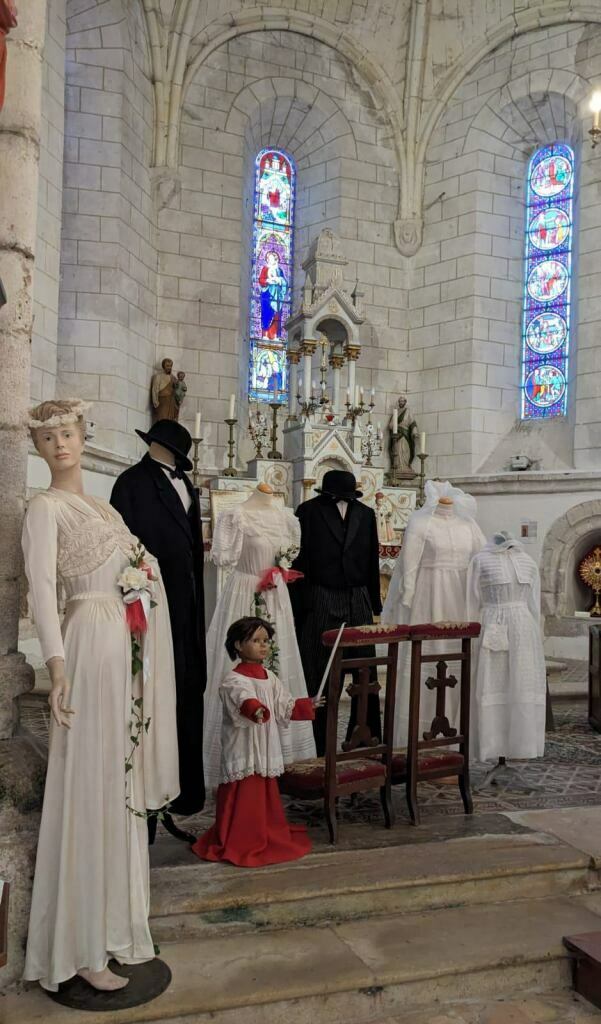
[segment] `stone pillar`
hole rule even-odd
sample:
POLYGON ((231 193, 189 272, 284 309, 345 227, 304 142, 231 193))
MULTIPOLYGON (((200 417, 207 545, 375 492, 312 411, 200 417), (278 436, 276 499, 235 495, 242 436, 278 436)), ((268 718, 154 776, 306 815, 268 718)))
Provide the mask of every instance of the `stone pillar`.
POLYGON ((329 363, 333 370, 333 411, 336 416, 341 412, 341 373, 344 362, 344 356, 340 353, 333 353, 330 357, 329 363))
POLYGON ((47 0, 28 0, 20 5, 19 24, 8 37, 8 68, 5 103, 0 118, 0 274, 7 296, 7 303, 0 311, 0 363, 3 371, 0 392, 0 478, 2 482, 0 546, 0 762, 3 780, 0 789, 0 876, 11 883, 8 965, 0 971, 0 987, 20 975, 22 968, 22 946, 26 931, 37 818, 32 812, 39 805, 40 785, 43 775, 39 758, 23 737, 16 736, 17 720, 16 697, 33 686, 33 671, 17 652, 21 563, 20 537, 26 492, 27 438, 23 423, 29 402, 30 378, 30 351, 33 315, 32 292, 38 198, 38 172, 41 102, 42 58, 45 34, 47 0))
POLYGON ((300 356, 300 349, 293 350, 289 349, 287 355, 289 366, 289 420, 293 421, 297 419, 296 414, 299 390, 298 375, 300 356))

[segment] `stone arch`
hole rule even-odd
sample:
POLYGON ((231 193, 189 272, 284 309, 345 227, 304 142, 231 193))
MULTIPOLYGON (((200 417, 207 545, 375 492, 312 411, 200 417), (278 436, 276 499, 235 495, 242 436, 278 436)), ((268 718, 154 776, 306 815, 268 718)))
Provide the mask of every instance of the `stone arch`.
POLYGON ((573 609, 568 607, 568 583, 569 573, 573 566, 574 554, 580 543, 587 535, 597 532, 601 535, 601 499, 587 501, 574 506, 556 520, 547 533, 544 540, 540 563, 542 594, 542 609, 545 616, 558 617, 573 614, 573 609))

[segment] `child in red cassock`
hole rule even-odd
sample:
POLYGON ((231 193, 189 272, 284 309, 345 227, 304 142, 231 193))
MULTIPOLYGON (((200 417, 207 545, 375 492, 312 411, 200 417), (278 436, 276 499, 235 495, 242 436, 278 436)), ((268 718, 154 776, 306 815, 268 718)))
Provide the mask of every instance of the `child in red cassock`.
POLYGON ((228 631, 225 645, 230 658, 240 662, 223 679, 219 692, 223 705, 221 782, 218 788, 215 824, 197 840, 192 849, 200 858, 215 861, 227 861, 238 866, 255 867, 298 859, 310 852, 311 843, 303 826, 290 826, 286 819, 276 779, 284 770, 279 730, 293 721, 313 720, 317 702, 309 698, 294 699, 280 680, 263 666, 274 631, 273 625, 259 618, 245 617, 233 623, 228 631))

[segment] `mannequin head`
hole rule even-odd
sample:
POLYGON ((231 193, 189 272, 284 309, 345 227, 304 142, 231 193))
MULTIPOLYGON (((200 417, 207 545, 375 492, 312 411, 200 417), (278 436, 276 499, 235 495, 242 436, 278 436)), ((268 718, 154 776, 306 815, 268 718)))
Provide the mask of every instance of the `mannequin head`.
POLYGON ((267 483, 262 481, 258 485, 256 489, 259 493, 271 496, 274 492, 272 487, 267 483))
POLYGON ((225 645, 228 654, 232 661, 239 659, 245 662, 259 664, 263 662, 269 653, 270 642, 274 635, 275 631, 272 624, 258 617, 247 616, 234 622, 228 629, 225 645))
POLYGON ((58 399, 44 402, 30 410, 28 424, 31 436, 36 449, 49 466, 53 479, 79 467, 85 441, 86 424, 84 416, 90 404, 74 399, 58 399))
POLYGON ((438 504, 443 507, 450 508, 454 505, 454 501, 452 497, 448 496, 441 496, 438 500, 438 504))

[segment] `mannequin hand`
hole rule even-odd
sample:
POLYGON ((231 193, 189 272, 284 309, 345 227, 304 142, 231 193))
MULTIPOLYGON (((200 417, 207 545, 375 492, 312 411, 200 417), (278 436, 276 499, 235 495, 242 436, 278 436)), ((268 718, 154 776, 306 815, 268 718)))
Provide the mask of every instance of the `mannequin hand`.
POLYGON ((260 708, 255 711, 254 716, 256 722, 260 724, 262 724, 264 720, 264 712, 262 708, 260 708))
POLYGON ((319 698, 312 698, 312 704, 314 708, 319 708, 325 706, 326 700, 324 694, 319 698))
POLYGON ((48 701, 54 719, 58 726, 71 727, 70 717, 74 712, 69 705, 71 685, 64 672, 64 661, 59 658, 49 660, 48 666, 52 682, 52 686, 48 701))

